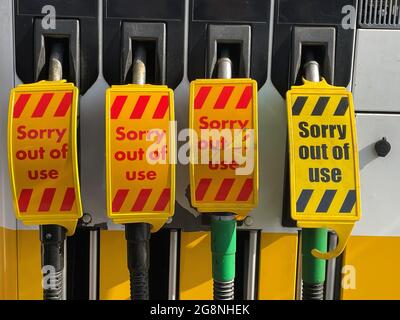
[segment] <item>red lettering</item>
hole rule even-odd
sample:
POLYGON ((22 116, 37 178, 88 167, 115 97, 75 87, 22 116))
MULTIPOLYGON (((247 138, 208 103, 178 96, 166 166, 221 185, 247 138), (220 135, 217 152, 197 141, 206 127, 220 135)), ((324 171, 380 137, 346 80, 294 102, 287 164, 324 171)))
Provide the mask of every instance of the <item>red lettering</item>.
POLYGON ((139 170, 141 171, 126 171, 125 176, 127 180, 131 181, 138 180, 136 181, 151 180, 155 180, 157 176, 156 172, 154 171, 149 171, 147 172, 143 170, 139 170))
POLYGON ((15 155, 15 157, 19 160, 25 160, 27 159, 32 160, 43 159, 44 157, 44 153, 45 151, 43 147, 40 147, 40 148, 33 150, 18 150, 15 155))
POLYGON ((122 126, 118 127, 117 127, 115 131, 116 135, 116 140, 121 141, 126 139, 127 140, 132 140, 130 141, 139 140, 144 140, 146 139, 147 131, 145 130, 126 130, 126 128, 122 126))
POLYGON ((208 117, 206 116, 202 116, 204 117, 200 117, 199 121, 200 123, 200 127, 198 128, 203 129, 207 129, 208 127, 208 123, 207 121, 208 117))
POLYGON ((139 161, 143 160, 145 155, 145 150, 144 152, 143 148, 139 148, 138 150, 134 151, 121 151, 123 150, 117 151, 114 154, 114 156, 115 160, 120 161, 128 160, 129 161, 134 161, 139 160, 139 161))
POLYGON ((210 160, 209 165, 209 169, 212 170, 219 170, 217 169, 224 170, 228 170, 226 169, 234 170, 238 168, 240 166, 234 161, 231 162, 233 163, 225 163, 223 160, 221 163, 213 164, 210 160))
POLYGON ((57 170, 53 169, 49 170, 44 169, 42 170, 28 170, 28 178, 32 180, 43 180, 50 179, 54 180, 58 178, 59 177, 59 173, 57 170))

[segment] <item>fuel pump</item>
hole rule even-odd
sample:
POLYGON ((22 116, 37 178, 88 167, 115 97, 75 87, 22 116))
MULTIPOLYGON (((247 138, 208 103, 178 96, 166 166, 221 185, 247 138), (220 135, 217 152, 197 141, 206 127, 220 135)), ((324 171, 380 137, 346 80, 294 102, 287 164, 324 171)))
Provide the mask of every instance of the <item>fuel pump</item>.
MULTIPOLYGON (((234 214, 230 213, 224 213, 220 214, 211 214, 211 240, 212 260, 213 282, 214 280, 213 295, 215 300, 233 300, 234 298, 235 261, 236 249, 236 222, 234 214)), ((221 56, 217 62, 218 79, 232 79, 232 62, 229 57, 229 53, 226 49, 221 52, 221 56)))
MULTIPOLYGON (((315 257, 311 254, 311 250, 316 249, 322 252, 327 252, 328 237, 328 233, 327 229, 321 228, 304 228, 301 232, 302 264, 302 300, 324 300, 324 287, 326 276, 326 261, 315 257)), ((308 56, 304 65, 304 79, 314 82, 320 82, 320 71, 318 62, 314 60, 311 52, 308 52, 308 56)))
MULTIPOLYGON (((55 282, 55 289, 44 289, 44 300, 59 300, 62 296, 63 285, 64 253, 64 244, 66 231, 64 227, 57 225, 45 225, 40 226, 41 256, 42 268, 49 264, 55 268, 55 274, 50 274, 52 278, 51 281, 55 282)), ((63 48, 59 43, 55 43, 52 48, 49 64, 49 81, 60 81, 62 78, 62 64, 63 48)))
POLYGON ((355 125, 355 116, 351 93, 344 88, 328 85, 324 78, 320 78, 320 67, 314 56, 313 49, 303 48, 303 67, 304 73, 303 86, 292 86, 287 95, 290 175, 291 213, 293 219, 297 221, 297 226, 301 227, 303 300, 323 300, 326 266, 325 260, 334 258, 341 254, 351 233, 354 224, 360 217, 359 172, 355 125), (338 245, 331 251, 327 252, 327 229, 333 229, 338 236, 338 245))
MULTIPOLYGON (((258 163, 257 140, 257 82, 248 78, 232 78, 232 74, 241 74, 237 70, 233 70, 232 49, 227 43, 238 35, 248 35, 250 30, 247 26, 220 26, 210 25, 209 30, 210 47, 208 52, 210 61, 215 58, 215 71, 212 67, 209 72, 210 79, 215 75, 218 79, 193 80, 190 85, 190 101, 189 126, 191 130, 190 145, 191 154, 190 169, 190 180, 191 204, 201 212, 205 221, 209 221, 211 229, 212 271, 214 286, 214 300, 234 300, 234 292, 236 241, 236 229, 238 220, 243 220, 252 209, 257 206, 258 198, 258 163), (225 42, 218 38, 229 35, 225 42), (239 157, 245 154, 244 160, 239 157), (246 167, 251 163, 250 168, 246 167)), ((249 43, 244 41, 242 48, 249 48, 249 43)))
MULTIPOLYGON (((130 223, 125 225, 125 237, 127 241, 127 247, 128 267, 130 276, 131 300, 149 300, 149 285, 148 274, 150 262, 150 250, 149 245, 151 225, 144 222, 142 223, 130 223)), ((138 46, 136 49, 132 69, 132 84, 144 85, 146 82, 146 53, 143 46, 138 46)))
POLYGON ((107 209, 109 217, 115 222, 125 224, 125 236, 127 243, 128 268, 130 275, 131 300, 149 300, 149 295, 150 238, 151 232, 157 232, 174 212, 174 200, 175 168, 172 161, 175 153, 173 92, 165 85, 146 85, 146 57, 148 53, 144 42, 131 40, 132 64, 132 84, 113 86, 106 92, 106 155, 107 177, 107 209))
POLYGON ((48 300, 62 300, 64 292, 64 245, 65 237, 74 233, 78 220, 82 215, 82 211, 79 186, 77 152, 77 134, 78 90, 74 85, 63 80, 63 69, 64 47, 60 41, 53 41, 50 48, 50 56, 48 62, 48 81, 40 81, 36 83, 20 85, 11 91, 9 109, 8 147, 9 151, 9 166, 16 216, 26 224, 40 225, 41 257, 43 280, 43 299, 48 300))

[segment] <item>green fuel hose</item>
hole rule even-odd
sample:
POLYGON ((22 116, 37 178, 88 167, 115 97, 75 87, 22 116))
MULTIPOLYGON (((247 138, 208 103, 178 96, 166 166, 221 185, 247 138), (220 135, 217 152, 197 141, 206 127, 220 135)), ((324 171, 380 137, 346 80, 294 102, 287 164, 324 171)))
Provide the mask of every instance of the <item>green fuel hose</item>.
POLYGON ((214 284, 214 300, 233 300, 234 298, 235 261, 236 247, 236 221, 234 215, 213 215, 211 219, 211 238, 212 260, 212 269, 214 284))
POLYGON ((327 229, 318 228, 320 229, 304 228, 301 233, 302 249, 302 269, 303 289, 302 300, 323 300, 324 296, 324 288, 326 269, 326 260, 315 258, 310 252, 314 249, 318 249, 322 252, 327 252, 328 233, 327 229))

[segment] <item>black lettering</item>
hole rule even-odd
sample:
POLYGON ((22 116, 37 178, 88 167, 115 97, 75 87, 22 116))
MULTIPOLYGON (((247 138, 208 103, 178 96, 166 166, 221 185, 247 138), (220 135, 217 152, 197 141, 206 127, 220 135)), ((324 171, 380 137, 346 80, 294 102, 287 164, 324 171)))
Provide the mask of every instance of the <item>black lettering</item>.
POLYGON ((299 129, 301 130, 299 134, 301 136, 299 137, 305 138, 309 137, 309 132, 307 126, 308 128, 308 123, 303 121, 299 123, 299 129))

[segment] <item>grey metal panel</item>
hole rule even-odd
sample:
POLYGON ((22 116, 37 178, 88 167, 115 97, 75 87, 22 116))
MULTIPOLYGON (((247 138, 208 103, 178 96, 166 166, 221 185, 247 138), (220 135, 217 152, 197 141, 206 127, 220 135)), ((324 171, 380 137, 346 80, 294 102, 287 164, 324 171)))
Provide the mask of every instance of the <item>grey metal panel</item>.
POLYGON ((249 233, 249 243, 248 258, 247 269, 246 267, 247 272, 247 276, 245 282, 246 286, 245 291, 245 295, 244 300, 256 300, 256 286, 257 282, 256 278, 257 274, 257 270, 258 238, 258 232, 252 229, 249 233))
POLYGON ((353 87, 354 100, 356 111, 391 112, 400 112, 400 92, 399 88, 400 80, 400 30, 385 30, 361 29, 357 31, 356 48, 354 64, 353 87))
POLYGON ((400 172, 399 168, 400 160, 400 115, 374 114, 358 114, 356 118, 360 166, 362 216, 360 221, 356 223, 353 235, 376 236, 400 236, 400 217, 399 213, 400 199, 399 195, 400 185, 400 172), (378 157, 374 148, 375 143, 383 137, 386 137, 387 141, 391 144, 391 150, 386 157, 378 157))
POLYGON ((8 111, 8 102, 10 90, 14 87, 15 75, 14 66, 13 11, 13 0, 2 0, 0 3, 0 42, 1 46, 0 63, 0 144, 0 225, 12 229, 16 229, 16 221, 12 204, 12 199, 10 186, 9 182, 7 153, 7 133, 8 111))
MULTIPOLYGON (((103 77, 102 36, 102 25, 103 21, 102 17, 103 11, 102 0, 99 1, 99 75, 97 80, 93 85, 80 100, 80 174, 81 182, 81 193, 84 212, 90 214, 92 218, 90 225, 94 225, 107 222, 108 220, 106 213, 105 172, 105 123, 104 119, 105 97, 105 90, 109 87, 103 77)), ((123 230, 123 225, 118 227, 123 230)))
POLYGON ((177 287, 178 271, 179 273, 178 266, 178 250, 179 252, 178 246, 179 242, 178 241, 178 230, 171 230, 170 233, 169 264, 169 272, 168 283, 169 281, 168 290, 168 300, 177 300, 178 296, 177 287))
POLYGON ((400 0, 360 0, 359 5, 360 9, 359 12, 358 21, 361 27, 366 28, 385 28, 400 29, 400 0))
MULTIPOLYGON (((325 289, 325 300, 334 300, 334 293, 336 280, 336 258, 331 259, 327 260, 326 276, 325 289)), ((338 239, 336 234, 332 232, 329 232, 329 239, 328 241, 329 245, 328 250, 331 251, 335 249, 337 245, 338 239)))
POLYGON ((98 243, 99 231, 97 230, 90 230, 89 257, 89 300, 97 300, 98 282, 97 284, 98 276, 98 267, 99 247, 98 243))

